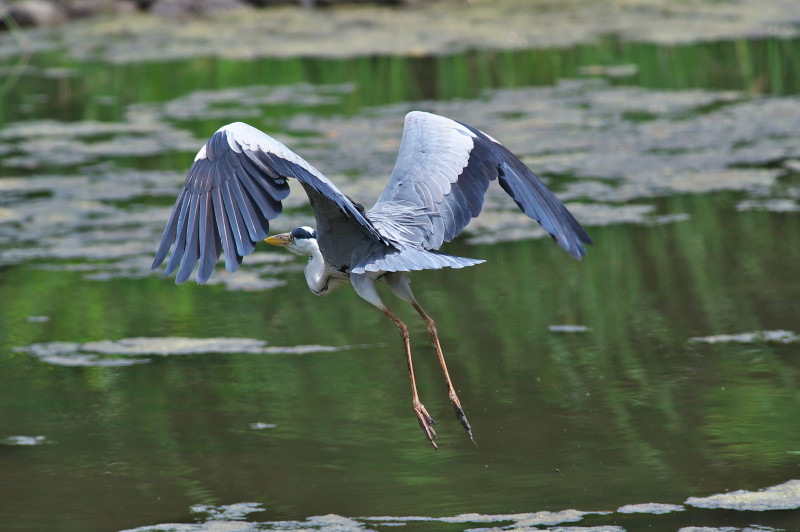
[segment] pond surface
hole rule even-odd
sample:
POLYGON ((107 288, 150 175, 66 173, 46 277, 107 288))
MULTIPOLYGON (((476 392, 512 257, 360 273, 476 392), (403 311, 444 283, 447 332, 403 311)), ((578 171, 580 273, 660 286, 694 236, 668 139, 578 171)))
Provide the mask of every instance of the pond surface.
MULTIPOLYGON (((525 530, 796 530, 800 524, 800 235, 800 39, 758 37, 667 45, 609 37, 571 47, 465 51, 450 54, 298 58, 191 57, 160 61, 122 61, 45 46, 28 58, 8 52, 2 59, 6 82, 0 110, 0 515, 3 530, 525 530), (488 261, 473 268, 415 273, 414 288, 421 303, 437 321, 452 376, 473 427, 477 447, 468 440, 453 415, 424 325, 400 302, 393 307, 410 324, 421 397, 438 424, 440 452, 431 451, 411 413, 404 356, 394 327, 346 287, 322 300, 309 294, 302 277, 302 258, 259 248, 235 275, 217 271, 207 286, 177 285, 148 268, 174 197, 200 144, 222 124, 241 119, 276 135, 367 206, 378 196, 393 164, 405 112, 414 109, 434 111, 482 128, 520 155, 564 200, 596 241, 580 264, 559 249, 498 190, 490 191, 484 214, 446 252, 488 261)), ((294 190, 273 229, 279 232, 311 221, 302 191, 294 190)))

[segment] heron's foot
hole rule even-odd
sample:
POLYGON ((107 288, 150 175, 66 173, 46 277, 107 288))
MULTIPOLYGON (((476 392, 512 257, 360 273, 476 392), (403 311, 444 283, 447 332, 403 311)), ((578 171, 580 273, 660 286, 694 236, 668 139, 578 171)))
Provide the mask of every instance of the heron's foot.
POLYGON ((431 416, 428 413, 423 404, 415 400, 412 404, 413 409, 418 419, 419 424, 428 440, 434 448, 434 449, 438 451, 438 446, 436 442, 436 432, 434 428, 435 422, 431 416))
POLYGON ((451 390, 449 394, 449 398, 452 405, 453 406, 458 420, 467 433, 470 440, 475 444, 473 437, 471 426, 467 419, 459 399, 454 390, 451 390))

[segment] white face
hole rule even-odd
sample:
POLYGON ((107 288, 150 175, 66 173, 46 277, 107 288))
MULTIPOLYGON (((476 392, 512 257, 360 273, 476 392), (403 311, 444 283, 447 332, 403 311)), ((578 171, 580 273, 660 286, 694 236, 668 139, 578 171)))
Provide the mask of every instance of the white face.
POLYGON ((286 249, 296 254, 306 256, 311 256, 314 251, 318 249, 318 245, 316 239, 316 233, 314 229, 304 225, 303 227, 297 228, 291 231, 289 241, 286 247, 286 249))

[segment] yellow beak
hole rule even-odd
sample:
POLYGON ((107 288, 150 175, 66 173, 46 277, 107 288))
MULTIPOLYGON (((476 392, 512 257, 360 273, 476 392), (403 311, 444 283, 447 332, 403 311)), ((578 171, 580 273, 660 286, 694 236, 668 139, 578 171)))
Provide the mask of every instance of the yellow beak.
POLYGON ((264 240, 267 244, 283 247, 285 247, 289 245, 291 238, 291 233, 283 233, 281 234, 277 234, 269 237, 264 240))

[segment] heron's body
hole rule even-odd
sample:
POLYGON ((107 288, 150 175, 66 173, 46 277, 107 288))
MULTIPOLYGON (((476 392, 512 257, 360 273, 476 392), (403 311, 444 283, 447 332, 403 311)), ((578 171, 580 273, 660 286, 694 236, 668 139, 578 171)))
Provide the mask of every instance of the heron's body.
POLYGON ((376 282, 384 279, 393 294, 412 305, 425 320, 444 373, 449 395, 458 417, 471 438, 471 429, 449 377, 434 322, 417 303, 409 284, 408 272, 425 269, 460 268, 484 261, 438 253, 442 244, 455 238, 482 209, 485 193, 492 181, 498 181, 525 214, 539 222, 556 242, 578 260, 585 254, 584 243, 592 243, 578 222, 528 167, 494 139, 476 129, 437 115, 414 111, 407 115, 398 158, 386 188, 369 211, 343 194, 315 168, 275 139, 244 123, 234 123, 220 128, 197 154, 171 214, 152 267, 157 267, 174 245, 165 272, 177 271, 176 282, 186 281, 199 261, 196 280, 203 284, 211 274, 220 254, 224 252, 227 270, 236 271, 242 260, 267 234, 270 220, 281 212, 281 202, 289 193, 287 178, 298 178, 309 198, 317 228, 303 227, 265 240, 310 258, 304 272, 309 289, 320 297, 350 281, 357 294, 391 318, 402 334, 412 387, 412 405, 427 438, 436 447, 433 422, 418 399, 411 357, 408 328, 384 303, 376 288, 376 282))

